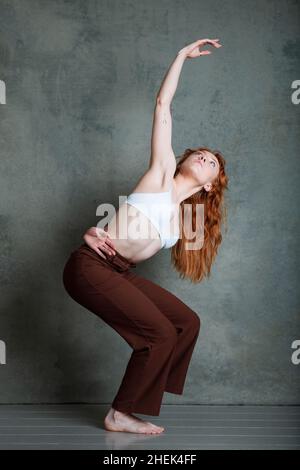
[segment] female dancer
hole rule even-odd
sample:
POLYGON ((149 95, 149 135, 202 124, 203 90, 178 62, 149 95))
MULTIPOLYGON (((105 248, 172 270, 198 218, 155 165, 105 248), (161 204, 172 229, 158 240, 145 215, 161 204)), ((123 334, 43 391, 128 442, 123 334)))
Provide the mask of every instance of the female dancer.
MULTIPOLYGON (((176 296, 152 281, 136 274, 133 270, 136 264, 152 256, 162 248, 172 247, 172 261, 182 277, 187 277, 194 283, 199 282, 205 275, 209 276, 212 263, 222 239, 221 230, 223 193, 228 184, 225 172, 225 161, 220 152, 204 147, 186 149, 177 164, 171 145, 171 118, 170 105, 177 86, 180 73, 185 59, 211 54, 208 50, 199 50, 205 44, 210 44, 216 48, 222 47, 218 39, 203 39, 190 44, 179 51, 167 73, 157 96, 154 114, 151 145, 151 155, 149 167, 128 198, 104 228, 92 227, 84 234, 84 243, 72 252, 64 268, 63 281, 66 290, 74 300, 97 315, 123 337, 133 350, 119 389, 104 420, 104 429, 111 431, 121 431, 139 433, 161 433, 165 428, 136 417, 132 412, 159 416, 164 391, 182 395, 188 368, 200 328, 200 316, 176 296), (200 249, 186 249, 187 238, 178 217, 182 212, 184 203, 189 203, 193 211, 196 204, 202 204, 205 210, 203 243, 200 249), (141 225, 150 224, 151 236, 136 237, 131 228, 137 222, 141 225), (120 235, 126 224, 128 228, 125 237, 120 235), (156 210, 149 210, 154 205, 156 210)), ((191 222, 195 222, 194 211, 191 222)))

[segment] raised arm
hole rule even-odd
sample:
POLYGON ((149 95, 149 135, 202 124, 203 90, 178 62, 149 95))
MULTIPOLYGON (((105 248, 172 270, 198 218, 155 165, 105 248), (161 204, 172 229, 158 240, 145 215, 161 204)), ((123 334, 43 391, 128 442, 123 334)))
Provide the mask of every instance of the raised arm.
POLYGON ((202 55, 206 55, 212 52, 207 50, 201 51, 198 49, 205 44, 209 43, 218 48, 222 46, 216 42, 220 40, 201 39, 185 47, 178 52, 175 59, 169 68, 164 78, 161 86, 157 95, 153 119, 152 135, 151 140, 151 154, 149 168, 161 170, 165 173, 169 171, 174 173, 176 166, 175 156, 172 147, 172 127, 171 104, 174 95, 176 91, 180 75, 185 59, 198 57, 202 55))
POLYGON ((178 53, 175 59, 169 68, 165 76, 159 91, 157 95, 156 100, 153 118, 152 134, 151 139, 151 154, 149 167, 152 168, 158 167, 159 170, 167 171, 169 169, 175 171, 176 163, 175 156, 172 147, 172 127, 171 104, 174 95, 177 88, 178 82, 182 67, 186 58, 186 55, 184 51, 178 53))

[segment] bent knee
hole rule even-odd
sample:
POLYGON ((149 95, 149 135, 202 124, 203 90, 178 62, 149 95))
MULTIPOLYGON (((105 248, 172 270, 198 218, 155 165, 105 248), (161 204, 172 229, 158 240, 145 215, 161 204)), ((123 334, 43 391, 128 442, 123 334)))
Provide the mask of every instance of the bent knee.
POLYGON ((194 311, 190 309, 188 314, 187 317, 188 318, 187 323, 190 328, 195 331, 199 331, 201 326, 201 321, 199 315, 194 311))

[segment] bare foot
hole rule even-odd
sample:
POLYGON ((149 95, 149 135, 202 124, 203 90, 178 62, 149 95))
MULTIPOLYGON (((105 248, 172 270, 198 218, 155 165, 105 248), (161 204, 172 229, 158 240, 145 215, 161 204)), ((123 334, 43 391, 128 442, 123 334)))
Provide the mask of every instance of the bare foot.
POLYGON ((157 426, 152 423, 143 420, 129 413, 124 413, 117 410, 111 408, 108 413, 104 420, 104 426, 106 430, 112 431, 116 431, 137 433, 154 434, 158 434, 164 431, 164 427, 157 426))

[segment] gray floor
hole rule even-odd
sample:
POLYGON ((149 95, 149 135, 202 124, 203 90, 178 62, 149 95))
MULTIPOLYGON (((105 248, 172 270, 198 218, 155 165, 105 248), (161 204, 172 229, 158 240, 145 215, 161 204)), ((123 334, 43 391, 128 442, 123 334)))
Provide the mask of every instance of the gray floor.
POLYGON ((165 432, 160 435, 147 435, 106 431, 102 426, 103 419, 109 408, 109 405, 86 404, 82 405, 66 404, 60 405, 0 405, 0 449, 104 449, 108 450, 171 449, 300 449, 300 406, 247 406, 163 405, 159 417, 136 414, 141 418, 165 426, 165 432))

